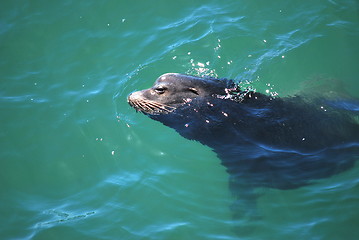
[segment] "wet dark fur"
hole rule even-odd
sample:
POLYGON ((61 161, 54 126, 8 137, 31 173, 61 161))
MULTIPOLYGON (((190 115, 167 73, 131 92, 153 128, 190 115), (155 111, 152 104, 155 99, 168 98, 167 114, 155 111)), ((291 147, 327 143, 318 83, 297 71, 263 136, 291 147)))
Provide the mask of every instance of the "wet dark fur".
POLYGON ((230 174, 234 184, 238 186, 244 185, 248 187, 269 187, 283 189, 292 189, 308 184, 313 180, 333 175, 351 167, 358 157, 359 149, 359 125, 355 118, 359 113, 338 107, 337 103, 320 97, 309 99, 301 97, 274 98, 260 93, 242 90, 230 80, 223 79, 201 78, 178 74, 168 74, 162 76, 157 80, 152 88, 131 94, 128 99, 131 106, 152 118, 174 129, 186 138, 198 141, 210 147, 215 151, 230 174))

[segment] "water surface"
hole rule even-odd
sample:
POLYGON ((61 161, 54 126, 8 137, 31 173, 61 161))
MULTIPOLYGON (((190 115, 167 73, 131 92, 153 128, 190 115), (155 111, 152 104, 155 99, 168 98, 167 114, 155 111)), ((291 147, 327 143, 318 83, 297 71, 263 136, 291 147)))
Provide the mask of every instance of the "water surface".
POLYGON ((254 222, 234 218, 230 207, 234 200, 228 188, 228 175, 215 154, 208 148, 196 142, 186 140, 172 130, 136 112, 127 105, 126 98, 130 92, 149 87, 158 76, 167 72, 174 72, 230 78, 263 92, 285 96, 297 93, 313 85, 324 91, 335 89, 359 97, 359 8, 356 0, 274 1, 255 0, 194 2, 190 1, 169 2, 165 1, 62 1, 8 1, 0 8, 0 105, 1 111, 0 204, 0 239, 358 239, 358 202, 359 166, 312 185, 289 191, 266 189, 260 189, 256 207, 263 217, 254 222), (239 225, 249 230, 244 234, 234 230, 239 225))

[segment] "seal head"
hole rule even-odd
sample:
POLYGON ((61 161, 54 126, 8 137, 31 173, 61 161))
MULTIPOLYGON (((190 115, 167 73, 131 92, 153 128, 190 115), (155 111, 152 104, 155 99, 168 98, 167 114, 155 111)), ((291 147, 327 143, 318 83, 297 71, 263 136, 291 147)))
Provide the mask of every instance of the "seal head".
POLYGON ((168 113, 174 111, 179 106, 189 102, 199 97, 204 98, 208 97, 225 96, 228 92, 229 89, 234 89, 236 86, 232 80, 211 78, 209 77, 203 78, 187 75, 175 73, 167 73, 159 77, 151 88, 131 93, 128 97, 129 104, 137 110, 146 114, 155 115, 168 113))

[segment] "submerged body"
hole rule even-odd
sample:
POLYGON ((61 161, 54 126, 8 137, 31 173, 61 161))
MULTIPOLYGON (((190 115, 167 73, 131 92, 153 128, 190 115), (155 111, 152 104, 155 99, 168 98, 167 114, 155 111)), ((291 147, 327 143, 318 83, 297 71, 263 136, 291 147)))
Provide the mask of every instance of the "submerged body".
POLYGON ((198 141, 210 147, 215 151, 230 174, 235 183, 253 187, 269 187, 283 189, 295 188, 307 184, 312 180, 333 175, 351 167, 359 155, 359 125, 357 119, 358 113, 356 109, 347 109, 338 107, 338 102, 319 98, 308 100, 302 97, 274 98, 260 93, 242 90, 230 80, 225 79, 203 78, 179 74, 169 73, 159 77, 152 88, 130 94, 128 100, 131 106, 152 118, 174 129, 186 138, 198 141))

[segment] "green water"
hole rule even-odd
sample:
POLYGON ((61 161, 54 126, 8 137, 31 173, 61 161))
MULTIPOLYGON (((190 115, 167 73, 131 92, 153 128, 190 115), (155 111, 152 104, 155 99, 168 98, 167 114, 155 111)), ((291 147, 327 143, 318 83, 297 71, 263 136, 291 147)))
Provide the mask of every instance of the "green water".
POLYGON ((219 1, 35 1, 2 1, 0 11, 0 103, 1 117, 0 194, 0 239, 358 239, 359 170, 358 165, 348 171, 303 188, 286 191, 261 189, 255 207, 261 214, 261 219, 253 222, 234 218, 230 207, 234 200, 228 188, 228 175, 217 157, 209 148, 183 138, 172 130, 136 112, 127 105, 126 98, 130 92, 149 87, 159 75, 168 72, 175 72, 231 78, 237 81, 247 81, 260 91, 284 96, 294 94, 319 79, 326 88, 344 90, 359 98, 359 6, 356 0, 270 1, 259 0, 219 1))

